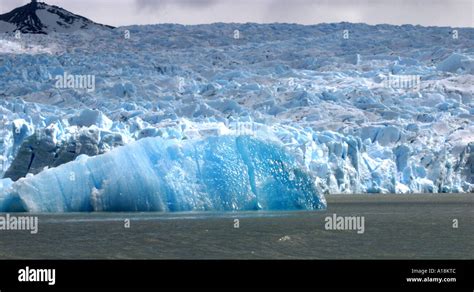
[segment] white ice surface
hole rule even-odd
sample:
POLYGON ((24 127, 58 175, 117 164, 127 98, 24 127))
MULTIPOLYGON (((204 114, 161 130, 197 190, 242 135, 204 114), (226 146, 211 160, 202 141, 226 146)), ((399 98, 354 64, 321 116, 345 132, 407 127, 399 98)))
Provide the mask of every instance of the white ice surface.
MULTIPOLYGON (((147 137, 200 140, 210 136, 235 135, 250 135, 284 144, 287 150, 312 174, 321 193, 395 192, 400 193, 429 192, 473 192, 473 160, 470 156, 474 140, 474 80, 472 62, 474 55, 474 28, 458 28, 459 39, 452 39, 452 28, 352 24, 341 23, 310 26, 291 25, 221 24, 194 26, 167 25, 126 27, 111 31, 97 30, 78 31, 74 34, 51 34, 47 36, 27 36, 28 45, 48 49, 53 53, 34 55, 29 51, 13 52, 4 49, 0 56, 0 157, 5 171, 14 159, 15 137, 12 122, 21 118, 35 130, 55 123, 60 130, 57 141, 68 140, 76 131, 77 125, 98 127, 103 134, 119 133, 127 143, 147 137), (80 88, 56 88, 54 76, 65 74, 95 75, 95 92, 89 92, 80 88), (420 81, 407 89, 398 82, 408 76, 420 81), (344 29, 351 31, 349 39, 342 38, 344 29), (232 38, 235 29, 240 31, 241 39, 232 38), (125 29, 130 31, 130 39, 125 39, 125 29)), ((9 38, 0 43, 7 47, 14 45, 16 40, 9 38)))

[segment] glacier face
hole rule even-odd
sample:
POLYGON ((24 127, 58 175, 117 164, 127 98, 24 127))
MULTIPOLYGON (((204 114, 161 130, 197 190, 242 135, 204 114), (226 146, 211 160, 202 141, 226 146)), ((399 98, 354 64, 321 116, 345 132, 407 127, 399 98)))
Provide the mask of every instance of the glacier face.
POLYGON ((213 137, 202 140, 167 140, 160 138, 147 138, 116 149, 106 154, 94 157, 80 156, 73 162, 42 172, 35 176, 23 179, 12 185, 8 181, 3 196, 3 208, 0 202, 0 210, 8 210, 13 202, 30 212, 132 211, 198 211, 211 210, 224 211, 247 210, 276 210, 321 209, 326 207, 324 196, 318 193, 314 178, 296 163, 296 160, 279 145, 247 136, 229 136, 213 137))
MULTIPOLYGON (((302 170, 313 177, 318 194, 365 193, 474 192, 474 100, 474 28, 462 28, 376 25, 341 23, 309 26, 286 24, 218 24, 191 26, 171 25, 135 26, 106 30, 79 31, 73 34, 23 35, 21 42, 8 34, 0 36, 0 177, 13 178, 16 182, 12 188, 25 184, 20 178, 29 172, 26 182, 55 169, 79 164, 70 161, 83 154, 101 156, 117 148, 148 138, 158 137, 167 143, 205 143, 211 139, 244 136, 283 145, 284 151, 293 157, 302 170), (55 76, 95 76, 94 91, 75 87, 57 87, 55 76)), ((4 195, 12 182, 5 180, 0 189, 4 195)), ((98 188, 95 196, 103 198, 98 188)))

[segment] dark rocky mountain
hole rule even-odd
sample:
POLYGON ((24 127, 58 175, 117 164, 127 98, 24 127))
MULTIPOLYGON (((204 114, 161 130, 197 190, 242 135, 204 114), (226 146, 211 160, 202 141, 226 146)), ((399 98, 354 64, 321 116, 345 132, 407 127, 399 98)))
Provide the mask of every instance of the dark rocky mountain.
POLYGON ((41 34, 47 34, 53 32, 60 32, 67 33, 82 29, 90 29, 96 27, 109 29, 114 27, 96 23, 84 17, 77 15, 59 7, 46 4, 42 2, 38 2, 34 0, 28 4, 17 8, 5 14, 0 15, 0 32, 8 32, 21 31, 22 33, 41 34))

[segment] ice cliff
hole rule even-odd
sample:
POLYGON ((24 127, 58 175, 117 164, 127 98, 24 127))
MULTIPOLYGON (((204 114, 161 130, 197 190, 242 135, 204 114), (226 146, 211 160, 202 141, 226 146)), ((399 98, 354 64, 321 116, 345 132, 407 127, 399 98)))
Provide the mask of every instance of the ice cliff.
MULTIPOLYGON (((474 192, 474 75, 474 28, 464 28, 376 25, 342 23, 307 26, 288 24, 220 24, 194 26, 166 25, 121 27, 114 30, 95 30, 79 31, 73 34, 23 35, 21 41, 8 33, 0 37, 0 160, 0 191, 13 207, 25 206, 29 210, 126 210, 124 202, 111 200, 121 192, 106 191, 89 182, 79 185, 56 179, 57 173, 77 168, 88 173, 76 177, 85 181, 94 180, 101 168, 83 169, 112 157, 129 157, 134 151, 143 152, 141 145, 155 141, 189 150, 192 145, 201 147, 217 144, 228 150, 228 159, 242 154, 237 148, 224 146, 237 136, 277 144, 289 160, 293 159, 299 170, 314 180, 315 194, 474 192), (59 87, 56 79, 65 76, 79 77, 94 81, 91 87, 64 83, 59 87), (70 197, 58 188, 73 187, 77 195, 70 197), (51 192, 40 186, 49 179, 51 192), (130 154, 113 156, 108 153, 123 153, 122 146, 130 154)), ((248 174, 240 174, 238 181, 224 176, 229 193, 220 195, 221 203, 216 202, 218 189, 211 189, 186 163, 188 153, 174 164, 196 181, 184 180, 170 190, 193 190, 188 202, 178 193, 173 195, 189 209, 219 208, 229 210, 236 208, 268 208, 272 206, 240 197, 246 181, 248 196, 255 196, 248 174)), ((130 209, 180 210, 171 200, 154 201, 150 192, 136 198, 130 209)), ((156 184, 165 185, 161 176, 142 169, 131 160, 108 168, 111 173, 121 174, 124 169, 144 171, 143 184, 147 192, 154 188, 148 180, 156 177, 156 184)), ((287 202, 289 208, 317 208, 311 201, 302 203, 300 194, 287 202)), ((123 178, 114 184, 118 187, 127 182, 140 183, 123 178)), ((131 191, 123 191, 125 201, 132 200, 131 191)), ((228 163, 223 163, 220 171, 227 173, 228 163)), ((176 180, 183 175, 175 168, 176 180)), ((157 154, 164 146, 154 145, 157 154)))
POLYGON ((222 136, 195 141, 187 140, 181 141, 158 138, 147 138, 116 149, 106 154, 94 157, 80 156, 76 161, 42 172, 35 176, 20 180, 5 191, 0 197, 0 210, 11 208, 11 202, 16 202, 16 206, 30 212, 72 212, 95 211, 184 211, 211 210, 220 211, 243 210, 271 210, 320 209, 326 206, 324 196, 318 193, 314 178, 296 163, 294 158, 279 145, 245 136, 222 136))

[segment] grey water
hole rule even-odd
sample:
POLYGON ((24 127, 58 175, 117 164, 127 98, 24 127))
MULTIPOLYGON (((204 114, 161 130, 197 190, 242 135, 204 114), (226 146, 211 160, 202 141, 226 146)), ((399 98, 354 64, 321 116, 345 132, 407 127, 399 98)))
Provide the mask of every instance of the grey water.
POLYGON ((20 216, 38 216, 38 234, 32 234, 27 231, 0 230, 0 259, 474 259, 474 194, 439 194, 431 195, 327 195, 328 209, 321 211, 270 212, 199 212, 177 213, 77 213, 55 214, 13 214, 20 216), (364 233, 359 233, 355 230, 329 230, 325 229, 326 217, 339 216, 364 216, 364 233))

